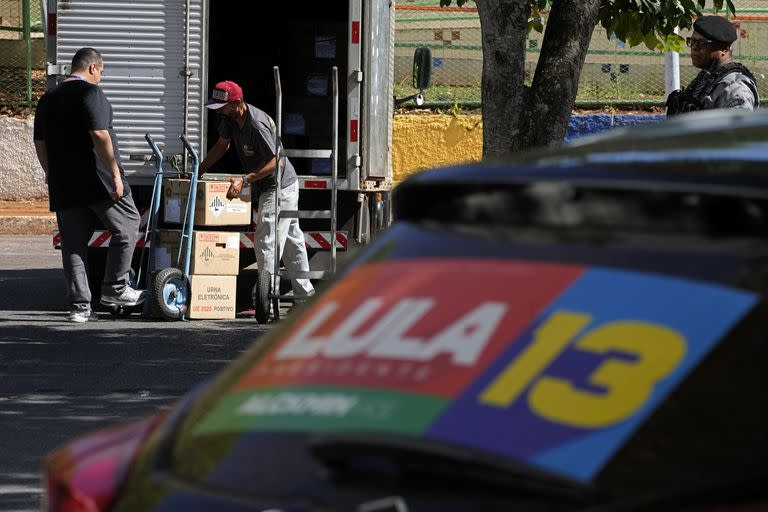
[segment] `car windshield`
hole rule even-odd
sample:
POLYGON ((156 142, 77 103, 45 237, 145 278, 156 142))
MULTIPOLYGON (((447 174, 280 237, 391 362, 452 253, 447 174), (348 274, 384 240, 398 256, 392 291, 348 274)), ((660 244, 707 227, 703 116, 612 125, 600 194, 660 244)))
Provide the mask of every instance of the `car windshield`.
POLYGON ((584 231, 610 231, 622 233, 673 234, 720 238, 763 237, 768 236, 768 197, 753 192, 753 196, 736 195, 726 190, 692 190, 644 189, 623 185, 623 188, 549 181, 510 186, 470 185, 440 185, 409 190, 397 201, 396 210, 398 219, 462 226, 525 228, 584 231))

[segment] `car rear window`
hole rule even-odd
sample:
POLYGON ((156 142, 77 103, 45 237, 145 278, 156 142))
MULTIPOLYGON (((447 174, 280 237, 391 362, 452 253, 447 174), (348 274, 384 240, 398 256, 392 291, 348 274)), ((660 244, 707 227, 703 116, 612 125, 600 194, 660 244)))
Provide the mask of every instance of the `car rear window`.
POLYGON ((728 190, 681 190, 633 188, 631 183, 605 187, 556 181, 544 181, 524 184, 443 185, 413 186, 395 194, 395 215, 397 219, 418 222, 491 227, 525 227, 560 230, 611 231, 628 233, 675 234, 722 238, 765 237, 768 232, 768 200, 756 191, 740 190, 738 194, 728 190))

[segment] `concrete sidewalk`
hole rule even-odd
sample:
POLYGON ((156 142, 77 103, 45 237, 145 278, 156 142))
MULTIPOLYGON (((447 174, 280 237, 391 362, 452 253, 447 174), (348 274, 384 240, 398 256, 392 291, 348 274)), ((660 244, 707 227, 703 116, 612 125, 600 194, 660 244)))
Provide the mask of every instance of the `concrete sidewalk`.
POLYGON ((40 201, 0 201, 0 235, 52 235, 53 231, 57 228, 56 218, 54 213, 48 210, 48 200, 40 201))

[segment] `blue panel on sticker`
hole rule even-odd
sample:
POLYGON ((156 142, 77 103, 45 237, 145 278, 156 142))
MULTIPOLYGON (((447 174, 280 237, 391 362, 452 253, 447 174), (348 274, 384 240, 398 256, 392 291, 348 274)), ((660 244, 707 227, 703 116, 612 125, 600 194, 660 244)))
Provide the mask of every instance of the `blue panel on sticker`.
POLYGON ((522 461, 585 482, 591 480, 667 396, 725 335, 757 302, 755 294, 703 283, 654 275, 592 268, 555 299, 551 305, 445 412, 426 433, 428 437, 462 444, 522 461), (565 317, 582 319, 571 331, 558 322, 565 317), (648 387, 638 392, 637 379, 648 381, 648 387), (520 377, 532 366, 537 368, 530 376, 520 377), (509 369, 524 356, 525 365, 509 369), (559 344, 554 341, 559 335, 564 341, 559 344), (489 390, 496 392, 490 399, 489 390))

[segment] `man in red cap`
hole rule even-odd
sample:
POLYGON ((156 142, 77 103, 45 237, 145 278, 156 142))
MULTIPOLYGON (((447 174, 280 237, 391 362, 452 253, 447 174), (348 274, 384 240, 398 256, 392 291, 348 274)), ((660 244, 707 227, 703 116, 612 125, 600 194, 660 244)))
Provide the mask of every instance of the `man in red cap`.
MULTIPOLYGON (((258 198, 258 213, 254 244, 258 268, 274 272, 275 194, 277 168, 275 142, 276 124, 266 113, 244 101, 241 87, 234 82, 224 81, 216 84, 213 90, 212 97, 206 104, 207 108, 215 110, 220 119, 218 127, 219 138, 201 163, 199 173, 203 174, 222 157, 229 147, 233 145, 245 172, 242 178, 233 179, 228 194, 230 198, 238 196, 246 185, 253 186, 253 198, 258 198)), ((309 266, 304 237, 296 218, 279 220, 279 243, 281 259, 288 271, 309 271, 309 266)), ((286 156, 281 163, 280 200, 281 208, 288 210, 298 210, 298 180, 294 167, 286 156)), ((293 279, 292 284, 294 294, 299 297, 313 295, 314 289, 309 279, 293 279)))
POLYGON ((721 16, 701 16, 694 24, 694 32, 686 41, 691 50, 692 65, 702 70, 686 88, 672 92, 667 100, 667 116, 671 116, 692 111, 727 108, 746 109, 751 110, 759 107, 759 97, 755 77, 744 65, 732 61, 732 45, 737 39, 736 29, 731 22, 721 16))

